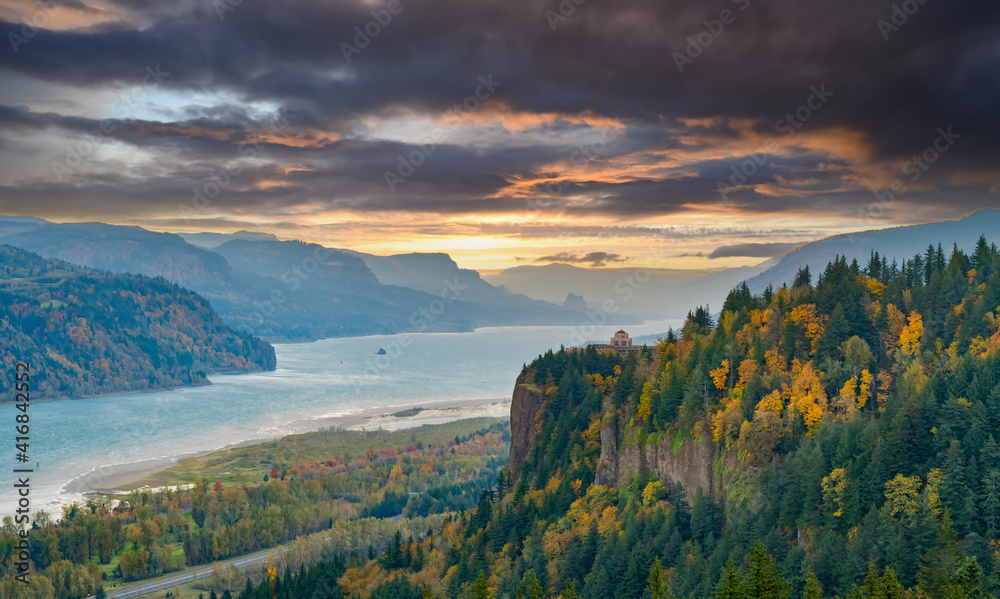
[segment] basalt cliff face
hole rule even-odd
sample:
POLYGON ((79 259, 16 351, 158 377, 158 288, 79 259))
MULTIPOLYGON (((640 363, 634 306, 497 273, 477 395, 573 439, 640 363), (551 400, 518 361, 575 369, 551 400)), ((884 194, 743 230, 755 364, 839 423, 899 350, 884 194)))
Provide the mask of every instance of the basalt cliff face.
POLYGON ((511 414, 511 441, 509 463, 509 471, 513 479, 517 478, 537 433, 536 417, 543 404, 544 397, 541 389, 533 385, 525 383, 526 373, 522 372, 518 377, 512 397, 511 414))
POLYGON ((713 465, 718 456, 714 445, 706 439, 674 439, 670 432, 652 436, 642 441, 636 434, 632 434, 621 420, 613 415, 606 415, 601 426, 601 453, 599 465, 595 477, 595 483, 618 487, 626 484, 644 468, 656 473, 660 480, 671 483, 680 483, 691 499, 699 487, 704 494, 716 494, 721 483, 713 474, 713 465))
MULTIPOLYGON (((735 455, 722 452, 710 439, 677 438, 670 432, 645 437, 630 428, 606 403, 600 431, 600 456, 594 478, 594 484, 622 487, 645 468, 655 473, 660 480, 668 484, 681 483, 690 502, 699 489, 725 503, 738 495, 742 469, 735 455)), ((511 412, 511 443, 509 471, 513 479, 519 477, 538 433, 537 417, 546 400, 542 389, 525 382, 526 376, 523 372, 518 378, 513 394, 511 412)))

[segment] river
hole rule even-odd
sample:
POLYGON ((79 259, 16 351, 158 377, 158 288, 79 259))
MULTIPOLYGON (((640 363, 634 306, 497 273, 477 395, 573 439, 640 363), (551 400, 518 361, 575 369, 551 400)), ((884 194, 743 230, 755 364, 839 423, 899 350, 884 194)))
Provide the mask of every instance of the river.
MULTIPOLYGON (((248 441, 268 439, 319 428, 321 418, 372 408, 408 407, 430 401, 509 398, 521 367, 549 349, 580 344, 579 327, 487 327, 468 333, 432 333, 326 339, 311 343, 276 344, 277 369, 271 372, 210 376, 211 385, 169 390, 37 403, 30 406, 30 467, 39 466, 30 476, 32 511, 43 509, 58 517, 61 505, 80 499, 79 484, 67 485, 86 476, 88 485, 100 486, 100 473, 109 471, 109 466, 168 459, 248 441), (380 347, 388 351, 385 356, 376 355, 380 347)), ((0 471, 0 515, 11 515, 15 509, 13 437, 5 451, 10 465, 0 471)), ((661 333, 678 322, 652 322, 629 327, 631 335, 661 333)), ((616 327, 592 327, 585 331, 585 340, 610 339, 616 327)), ((0 421, 13 427, 15 407, 0 406, 0 421)))

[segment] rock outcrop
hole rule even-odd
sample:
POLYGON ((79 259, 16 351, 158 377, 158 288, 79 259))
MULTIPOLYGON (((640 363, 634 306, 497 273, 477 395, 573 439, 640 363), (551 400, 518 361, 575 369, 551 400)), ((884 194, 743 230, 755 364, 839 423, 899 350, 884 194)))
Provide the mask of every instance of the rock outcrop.
MULTIPOLYGON (((616 487, 625 486, 645 468, 656 473, 658 478, 668 484, 680 483, 689 502, 693 501, 698 489, 723 504, 748 500, 746 483, 753 470, 740 463, 736 454, 723 451, 705 435, 700 438, 678 438, 672 430, 648 435, 641 429, 628 426, 606 400, 600 432, 601 449, 594 484, 616 487)), ((517 480, 538 432, 536 416, 546 400, 542 389, 524 381, 529 380, 525 371, 518 378, 513 394, 511 410, 511 443, 509 469, 512 479, 517 480)))
POLYGON ((530 384, 525 383, 526 373, 522 372, 518 377, 512 397, 511 412, 511 444, 508 465, 512 479, 519 477, 520 469, 526 458, 537 433, 536 416, 543 404, 544 396, 542 390, 530 384))

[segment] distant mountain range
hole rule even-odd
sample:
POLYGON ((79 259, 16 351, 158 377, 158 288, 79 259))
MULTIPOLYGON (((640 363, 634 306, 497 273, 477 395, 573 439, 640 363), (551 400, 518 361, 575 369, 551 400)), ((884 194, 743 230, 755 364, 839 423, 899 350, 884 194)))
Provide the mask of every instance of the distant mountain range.
POLYGON ((730 290, 745 280, 753 293, 760 293, 769 285, 776 287, 792 282, 799 269, 808 266, 815 279, 836 255, 846 256, 848 261, 856 259, 863 267, 874 250, 891 262, 895 258, 899 263, 927 250, 928 244, 941 245, 948 256, 953 245, 970 252, 981 234, 989 241, 1000 244, 1000 209, 982 209, 959 219, 926 224, 905 226, 838 235, 808 243, 756 265, 715 271, 691 270, 650 269, 648 282, 633 285, 627 282, 636 280, 638 270, 621 268, 587 269, 561 263, 517 266, 483 278, 490 283, 535 298, 555 301, 569 293, 580 294, 590 305, 598 305, 608 299, 618 301, 622 311, 652 320, 680 318, 697 305, 706 305, 718 311, 730 290), (624 300, 628 290, 632 291, 630 299, 624 300))
MULTIPOLYGON (((275 353, 272 345, 248 334, 237 332, 223 323, 204 298, 163 279, 98 271, 47 258, 6 244, 0 247, 0 352, 11 364, 20 360, 32 364, 32 399, 72 398, 109 393, 164 388, 205 382, 208 372, 242 372, 275 368, 275 353)), ((0 371, 0 383, 7 389, 14 389, 13 367, 0 371)))
POLYGON ((770 284, 776 287, 791 283, 800 268, 808 265, 814 279, 834 256, 845 256, 849 262, 855 259, 864 267, 872 251, 876 251, 890 263, 895 259, 899 263, 916 255, 925 253, 928 246, 941 244, 947 257, 954 245, 966 252, 971 251, 981 235, 991 242, 1000 244, 1000 209, 982 209, 958 219, 918 225, 904 226, 837 235, 802 245, 789 252, 773 258, 763 264, 766 268, 760 273, 746 279, 751 292, 759 293, 770 284))
POLYGON ((755 266, 716 270, 584 268, 563 264, 517 266, 490 276, 459 267, 446 253, 421 253, 381 256, 296 241, 280 241, 272 234, 255 232, 174 234, 153 232, 139 227, 88 223, 53 223, 31 217, 0 217, 0 241, 86 267, 162 277, 204 295, 227 324, 271 340, 304 340, 335 336, 396 333, 407 331, 468 331, 480 326, 529 325, 573 325, 590 322, 586 312, 612 302, 616 309, 607 323, 621 327, 643 320, 682 318, 697 304, 718 310, 731 289, 745 280, 753 292, 790 282, 799 268, 808 265, 816 275, 836 254, 865 263, 872 249, 898 262, 939 243, 949 249, 953 243, 968 251, 982 233, 992 241, 1000 241, 1000 210, 984 209, 958 220, 839 235, 806 244, 755 266))
POLYGON ((572 293, 581 296, 588 304, 597 307, 611 300, 620 312, 635 315, 647 320, 658 320, 682 317, 697 304, 706 304, 719 308, 730 290, 744 280, 763 271, 763 267, 742 267, 729 269, 707 270, 613 268, 587 269, 560 263, 543 265, 527 265, 514 267, 497 274, 482 277, 488 282, 531 297, 555 301, 572 293))
MULTIPOLYGON (((380 257, 295 241, 277 241, 272 235, 255 233, 179 235, 149 231, 139 227, 89 223, 56 223, 17 217, 0 217, 0 241, 47 257, 97 269, 162 277, 204 295, 227 324, 271 340, 305 340, 336 336, 397 333, 407 331, 467 331, 479 326, 543 324, 579 324, 585 320, 580 304, 571 302, 567 307, 523 296, 486 284, 475 271, 462 270, 445 254, 432 254, 380 257)), ((618 316, 616 325, 637 322, 634 317, 618 316)))

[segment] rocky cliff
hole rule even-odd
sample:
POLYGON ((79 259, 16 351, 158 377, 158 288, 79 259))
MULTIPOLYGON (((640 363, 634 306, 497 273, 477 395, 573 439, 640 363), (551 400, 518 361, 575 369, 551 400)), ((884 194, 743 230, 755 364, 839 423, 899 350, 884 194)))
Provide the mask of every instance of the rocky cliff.
POLYGON ((722 481, 713 475, 713 465, 718 457, 715 445, 706 439, 675 439, 670 432, 644 437, 637 431, 632 431, 615 415, 609 412, 604 417, 601 432, 601 454, 598 469, 595 475, 595 483, 619 487, 626 484, 645 467, 657 473, 660 480, 671 483, 680 483, 691 499, 699 487, 706 494, 717 494, 722 481))
POLYGON ((517 478, 537 433, 536 416, 543 403, 544 397, 541 389, 525 383, 526 373, 522 372, 518 377, 512 397, 511 414, 511 440, 510 455, 508 463, 510 473, 513 479, 517 478))
MULTIPOLYGON (((600 433, 601 449, 594 484, 622 487, 644 468, 654 471, 660 480, 670 484, 681 483, 689 501, 692 501, 698 489, 724 503, 745 499, 742 492, 745 470, 735 455, 723 452, 709 439, 678 438, 671 431, 646 436, 641 430, 630 427, 606 403, 600 433)), ((543 405, 545 398, 541 389, 525 382, 526 374, 522 373, 518 378, 513 394, 511 412, 511 446, 509 464, 510 473, 514 479, 518 477, 537 435, 536 416, 543 405)))

